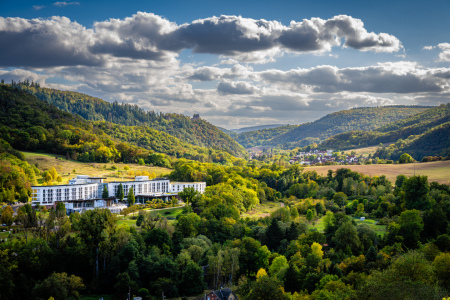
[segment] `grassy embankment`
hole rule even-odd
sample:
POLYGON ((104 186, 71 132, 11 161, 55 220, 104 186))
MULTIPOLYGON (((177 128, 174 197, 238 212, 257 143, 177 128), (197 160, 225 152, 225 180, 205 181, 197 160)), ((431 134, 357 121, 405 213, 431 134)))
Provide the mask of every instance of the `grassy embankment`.
MULTIPOLYGON (((157 177, 169 174, 171 170, 166 168, 145 166, 136 164, 110 163, 84 163, 71 160, 67 160, 64 156, 49 154, 26 152, 22 152, 25 156, 26 161, 31 164, 37 164, 38 168, 43 171, 50 170, 53 166, 62 178, 62 183, 53 182, 59 184, 67 184, 68 180, 78 175, 86 175, 100 177, 107 177, 106 182, 117 180, 129 180, 133 180, 135 175, 129 175, 128 170, 124 170, 124 166, 128 166, 133 173, 147 171, 145 172, 154 173, 157 177), (117 167, 115 170, 113 166, 117 167)), ((42 178, 38 176, 37 180, 39 184, 43 183, 42 178)))

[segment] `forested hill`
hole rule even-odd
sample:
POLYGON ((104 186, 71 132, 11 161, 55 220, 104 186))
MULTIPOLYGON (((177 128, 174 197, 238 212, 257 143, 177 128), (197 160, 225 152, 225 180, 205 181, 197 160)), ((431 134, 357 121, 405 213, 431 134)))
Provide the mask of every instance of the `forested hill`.
POLYGON ((0 140, 4 140, 17 150, 39 151, 65 155, 70 159, 86 162, 138 162, 141 158, 145 163, 170 167, 170 157, 157 153, 162 153, 177 157, 183 157, 202 161, 221 162, 232 160, 231 155, 220 150, 215 150, 191 145, 163 132, 158 131, 147 126, 126 126, 103 121, 89 121, 61 110, 52 105, 44 103, 34 96, 4 84, 0 84, 0 140))
POLYGON ((406 152, 415 158, 420 160, 424 156, 447 156, 450 152, 450 104, 442 105, 424 111, 416 115, 406 118, 372 131, 351 131, 333 136, 318 146, 321 148, 330 148, 342 150, 376 145, 383 143, 396 143, 386 149, 388 156, 392 159, 397 159, 402 153, 406 152))
POLYGON ((87 120, 98 121, 108 121, 112 123, 130 126, 147 126, 174 136, 183 141, 196 146, 218 149, 226 151, 235 156, 243 156, 246 154, 245 150, 229 136, 210 123, 201 119, 193 120, 189 117, 180 114, 170 113, 157 113, 153 111, 146 111, 136 105, 124 104, 120 104, 116 101, 112 103, 81 93, 69 91, 63 91, 46 88, 42 88, 37 85, 30 86, 27 82, 14 85, 19 89, 31 94, 44 101, 72 114, 77 114, 87 120))
POLYGON ((423 112, 432 107, 418 106, 387 106, 383 107, 374 107, 356 108, 337 112, 329 114, 318 120, 311 123, 303 124, 296 128, 279 136, 273 138, 269 143, 273 145, 283 144, 285 148, 291 148, 301 146, 305 146, 314 143, 318 143, 336 134, 354 130, 362 130, 364 131, 373 130, 395 121, 423 112))
POLYGON ((253 131, 243 132, 238 135, 231 135, 235 140, 245 148, 249 148, 257 146, 263 146, 269 143, 271 139, 275 137, 290 131, 298 127, 300 125, 284 125, 286 126, 281 126, 273 128, 270 128, 253 131))

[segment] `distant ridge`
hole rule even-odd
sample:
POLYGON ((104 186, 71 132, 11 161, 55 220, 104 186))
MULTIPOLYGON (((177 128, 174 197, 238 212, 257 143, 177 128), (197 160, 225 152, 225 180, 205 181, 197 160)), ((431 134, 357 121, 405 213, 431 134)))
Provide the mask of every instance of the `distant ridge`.
POLYGON ((236 129, 232 129, 228 130, 238 134, 251 131, 255 131, 260 130, 274 128, 284 126, 287 124, 270 124, 268 125, 262 125, 256 126, 244 127, 236 129))
POLYGON ((267 141, 267 145, 279 145, 285 148, 289 149, 306 146, 313 143, 319 143, 332 136, 341 133, 354 130, 370 131, 407 117, 423 112, 433 107, 429 106, 409 106, 399 105, 397 106, 369 107, 357 108, 335 112, 327 115, 314 122, 303 124, 294 129, 275 137, 271 140, 267 141))
POLYGON ((320 148, 332 148, 343 150, 378 145, 381 143, 392 143, 392 146, 386 149, 386 156, 392 159, 398 159, 401 154, 405 152, 413 156, 416 160, 420 160, 424 156, 445 156, 450 154, 450 104, 442 105, 428 109, 420 113, 397 121, 386 125, 371 131, 350 131, 333 136, 328 139, 319 145, 320 148))

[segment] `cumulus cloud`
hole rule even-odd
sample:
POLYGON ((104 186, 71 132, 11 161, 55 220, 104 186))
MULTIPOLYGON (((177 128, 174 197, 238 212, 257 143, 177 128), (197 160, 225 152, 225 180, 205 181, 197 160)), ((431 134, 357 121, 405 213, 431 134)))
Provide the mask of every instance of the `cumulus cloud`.
POLYGON ((252 68, 238 64, 237 64, 230 68, 224 68, 212 67, 208 66, 200 67, 192 71, 192 74, 187 78, 195 81, 210 81, 222 79, 231 79, 239 77, 244 78, 251 74, 252 68))
POLYGON ((275 83, 289 88, 293 90, 304 90, 310 88, 315 92, 333 93, 342 91, 359 92, 384 93, 408 93, 441 92, 448 88, 449 82, 445 78, 448 74, 449 69, 423 69, 418 67, 415 63, 405 62, 400 62, 396 63, 389 63, 379 64, 375 66, 364 67, 344 68, 340 69, 334 66, 319 66, 307 69, 298 69, 286 71, 274 70, 269 70, 258 73, 262 79, 269 83, 275 83))
MULTIPOLYGON (((236 16, 224 16, 201 19, 186 24, 178 25, 152 13, 139 12, 125 19, 112 19, 94 23, 93 29, 87 29, 76 22, 64 17, 54 17, 47 19, 0 18, 0 43, 7 46, 0 50, 0 66, 21 66, 38 67, 80 65, 98 65, 113 57, 160 61, 174 59, 183 49, 190 49, 194 53, 203 53, 214 54, 244 62, 255 63, 264 63, 272 61, 286 51, 299 53, 330 51, 332 47, 341 45, 341 39, 345 40, 342 46, 356 49, 361 51, 394 52, 402 48, 400 41, 394 36, 384 33, 367 32, 362 21, 348 16, 337 16, 328 20, 317 18, 300 22, 292 21, 290 25, 286 26, 277 21, 258 20, 236 16)), ((55 2, 57 6, 75 5, 79 2, 55 2)))
POLYGON ((440 48, 441 52, 439 55, 439 60, 442 61, 449 62, 450 60, 450 43, 441 43, 437 45, 440 48))
POLYGON ((32 6, 34 10, 40 10, 44 8, 46 6, 42 5, 34 5, 32 6))
POLYGON ((45 67, 60 66, 83 65, 99 65, 104 63, 103 58, 93 55, 88 49, 88 45, 92 43, 93 35, 93 31, 86 28, 76 22, 71 21, 65 17, 54 17, 47 19, 33 19, 29 20, 20 18, 4 18, 0 17, 0 44, 9 46, 4 47, 0 47, 0 66, 11 67, 45 67))
POLYGON ((424 45, 423 50, 431 50, 435 48, 435 46, 425 46, 424 45))
POLYGON ((94 24, 95 34, 95 42, 88 49, 95 54, 110 54, 116 57, 125 57, 137 59, 162 60, 171 55, 170 52, 160 49, 160 44, 164 43, 163 39, 169 33, 176 29, 177 25, 159 16, 149 13, 139 12, 131 17, 123 19, 112 19, 102 22, 97 22, 94 24))
POLYGON ((363 51, 386 52, 395 52, 401 49, 401 42, 395 37, 386 33, 379 33, 367 32, 362 21, 345 15, 340 15, 328 20, 324 20, 319 18, 314 18, 300 22, 292 21, 289 27, 281 33, 278 42, 289 49, 302 52, 326 51, 330 51, 333 46, 339 46, 341 43, 341 38, 345 40, 343 46, 352 48, 363 51))
POLYGON ((255 93, 257 90, 257 88, 246 82, 239 81, 235 82, 225 80, 223 81, 222 81, 218 84, 217 89, 219 93, 225 95, 230 94, 247 95, 255 93))

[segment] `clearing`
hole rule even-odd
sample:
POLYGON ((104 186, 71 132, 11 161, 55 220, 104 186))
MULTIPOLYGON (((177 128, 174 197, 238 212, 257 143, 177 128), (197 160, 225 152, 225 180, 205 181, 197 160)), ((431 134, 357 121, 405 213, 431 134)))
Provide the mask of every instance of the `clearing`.
MULTIPOLYGON (((87 175, 97 177, 107 177, 105 182, 124 179, 127 180, 133 180, 136 172, 141 172, 145 171, 151 174, 155 173, 156 177, 160 177, 168 174, 172 171, 166 168, 158 167, 151 167, 147 165, 141 165, 130 163, 86 163, 70 160, 66 160, 65 156, 41 153, 25 152, 21 152, 24 154, 26 161, 30 164, 36 165, 42 171, 50 170, 53 166, 62 178, 62 182, 57 184, 67 184, 69 179, 71 179, 77 175, 87 175), (125 165, 129 167, 129 170, 124 170, 125 165), (133 171, 133 175, 130 175, 129 171, 133 171)), ((43 180, 38 177, 38 183, 42 184, 43 180)))
POLYGON ((384 164, 362 165, 337 165, 310 167, 305 168, 305 171, 315 170, 319 174, 323 176, 327 176, 327 171, 331 170, 335 171, 341 168, 347 168, 365 175, 374 176, 379 176, 384 175, 394 184, 397 176, 402 174, 408 177, 415 175, 427 175, 429 182, 435 181, 441 184, 445 184, 450 185, 450 161, 437 161, 435 162, 414 163, 406 164, 384 164))

